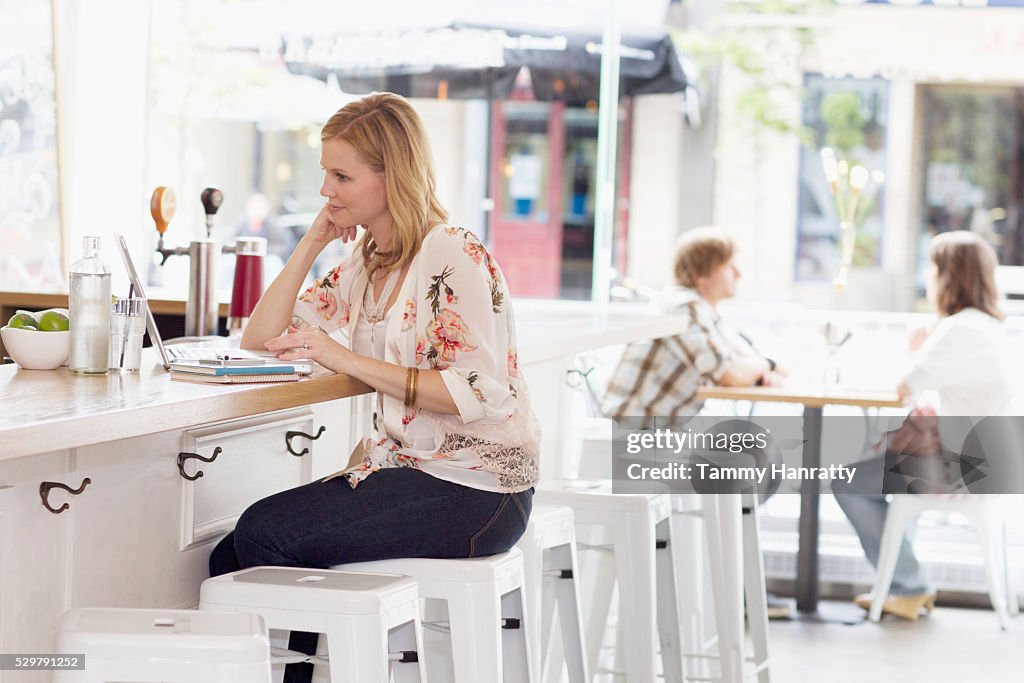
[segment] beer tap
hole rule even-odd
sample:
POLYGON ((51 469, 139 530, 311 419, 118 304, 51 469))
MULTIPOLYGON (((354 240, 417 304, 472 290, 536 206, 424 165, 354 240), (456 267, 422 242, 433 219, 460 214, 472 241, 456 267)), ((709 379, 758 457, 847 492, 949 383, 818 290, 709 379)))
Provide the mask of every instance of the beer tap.
POLYGON ((189 259, 189 285, 185 316, 185 337, 217 335, 218 331, 217 264, 220 246, 212 236, 214 216, 223 202, 223 193, 217 188, 209 187, 202 190, 201 197, 206 216, 206 238, 193 240, 188 247, 166 248, 163 243, 163 234, 176 208, 174 193, 170 188, 156 187, 151 198, 151 212, 159 234, 157 251, 162 257, 161 266, 173 255, 187 255, 189 259))
POLYGON ((159 236, 156 250, 162 257, 160 265, 164 265, 171 255, 184 255, 188 253, 188 249, 184 247, 169 249, 164 247, 164 234, 169 224, 176 212, 176 196, 172 188, 160 186, 156 188, 151 196, 150 209, 159 236))
POLYGON ((237 334, 247 321, 262 292, 262 264, 266 249, 266 240, 261 237, 238 237, 234 244, 221 246, 213 237, 214 217, 223 203, 223 192, 214 186, 203 189, 200 197, 205 213, 206 237, 194 240, 186 247, 168 248, 164 246, 164 233, 177 208, 174 191, 166 187, 156 187, 151 198, 151 211, 159 236, 156 250, 162 257, 160 265, 164 265, 170 256, 186 254, 189 258, 189 286, 185 317, 185 337, 217 335, 219 306, 217 282, 219 253, 237 254, 235 274, 229 317, 229 329, 237 334))
POLYGON ((206 216, 205 222, 207 233, 207 238, 212 238, 213 223, 213 219, 223 202, 223 193, 220 189, 213 187, 206 187, 201 194, 201 201, 203 205, 206 216))

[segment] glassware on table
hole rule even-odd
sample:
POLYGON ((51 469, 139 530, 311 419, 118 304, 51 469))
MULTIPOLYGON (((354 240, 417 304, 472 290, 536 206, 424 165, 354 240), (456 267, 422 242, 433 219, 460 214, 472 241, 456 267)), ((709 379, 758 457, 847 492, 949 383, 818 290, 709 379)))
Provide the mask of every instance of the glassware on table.
POLYGON ((146 299, 138 297, 120 299, 112 304, 109 328, 109 360, 108 365, 111 370, 125 372, 135 372, 140 369, 143 337, 146 329, 146 299))
POLYGON ((83 257, 72 265, 69 276, 70 351, 68 361, 69 372, 79 374, 105 374, 108 369, 108 356, 110 307, 110 271, 99 257, 100 237, 86 236, 83 240, 83 257))
POLYGON ((823 366, 823 385, 825 389, 836 388, 840 383, 840 366, 838 358, 839 350, 852 337, 852 332, 848 327, 832 321, 826 321, 822 330, 826 348, 826 353, 823 366))

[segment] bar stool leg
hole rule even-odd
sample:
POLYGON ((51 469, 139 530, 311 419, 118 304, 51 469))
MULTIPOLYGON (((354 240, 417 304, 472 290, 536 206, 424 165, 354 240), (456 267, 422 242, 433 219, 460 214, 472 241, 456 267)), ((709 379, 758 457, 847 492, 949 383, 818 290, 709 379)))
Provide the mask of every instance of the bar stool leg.
POLYGON ((544 646, 549 642, 550 632, 550 620, 553 614, 553 602, 550 595, 550 579, 544 575, 548 551, 541 547, 540 540, 532 533, 517 545, 523 553, 523 579, 524 593, 532 618, 539 619, 539 628, 533 629, 529 636, 533 658, 531 662, 534 678, 538 678, 543 666, 541 655, 544 646))
POLYGON ((532 647, 526 615, 526 608, 522 587, 501 595, 501 617, 506 625, 500 629, 502 644, 502 659, 503 681, 516 682, 531 682, 535 680, 530 657, 532 647))
POLYGON ((615 527, 615 556, 619 594, 619 620, 618 627, 625 650, 625 664, 627 681, 654 681, 656 656, 656 611, 655 524, 649 513, 641 516, 646 519, 636 520, 638 513, 625 514, 615 527))
POLYGON ((770 683, 768 632, 769 624, 767 612, 767 595, 762 554, 759 539, 759 522, 757 500, 753 494, 744 494, 743 499, 743 546, 744 550, 743 571, 749 628, 753 645, 754 660, 760 668, 757 673, 758 683, 770 683))
POLYGON ((656 532, 656 553, 657 619, 663 671, 666 683, 683 683, 685 669, 681 644, 681 625, 678 606, 676 578, 672 546, 673 541, 671 516, 658 523, 656 532))
POLYGON ((615 560, 603 552, 597 551, 588 553, 587 567, 584 571, 584 576, 590 575, 593 588, 587 592, 592 596, 586 616, 586 625, 585 640, 587 651, 587 666, 592 675, 596 672, 606 628, 606 618, 609 613, 615 585, 615 560))
MULTIPOLYGON (((682 627, 682 647, 684 653, 703 653, 706 648, 706 622, 708 618, 705 607, 707 573, 705 567, 707 554, 704 543, 704 525, 701 495, 679 496, 678 507, 674 510, 671 518, 672 532, 672 542, 669 547, 672 554, 677 580, 677 601, 682 627)), ((696 657, 691 660, 684 657, 684 670, 686 675, 705 680, 711 676, 708 657, 696 657)))
POLYGON ((492 653, 501 653, 502 638, 500 600, 491 585, 475 585, 469 584, 447 598, 451 631, 452 651, 456 681, 470 683, 481 681, 502 681, 502 660, 504 656, 494 659, 492 653))
MULTIPOLYGON (((342 683, 353 680, 377 683, 389 683, 388 648, 387 637, 380 619, 373 614, 374 618, 359 618, 357 628, 340 628, 336 625, 328 623, 324 636, 321 640, 321 649, 324 638, 327 642, 326 653, 331 663, 329 670, 331 683, 342 683)), ((318 648, 318 655, 323 651, 318 648)))
MULTIPOLYGON (((573 574, 571 579, 557 578, 553 579, 565 660, 570 683, 589 683, 588 668, 583 646, 583 624, 579 585, 579 571, 575 546, 566 545, 549 550, 553 568, 570 568, 573 574)), ((544 643, 551 642, 546 635, 544 643)))
POLYGON ((411 621, 391 630, 388 640, 388 648, 392 651, 416 651, 418 662, 392 662, 391 669, 393 675, 394 683, 423 683, 426 679, 421 625, 416 621, 411 621))
POLYGON ((716 605, 716 619, 722 683, 740 683, 743 678, 743 608, 742 599, 743 581, 741 568, 742 556, 741 502, 739 494, 710 494, 706 500, 705 515, 708 527, 709 557, 711 568, 712 589, 716 605))

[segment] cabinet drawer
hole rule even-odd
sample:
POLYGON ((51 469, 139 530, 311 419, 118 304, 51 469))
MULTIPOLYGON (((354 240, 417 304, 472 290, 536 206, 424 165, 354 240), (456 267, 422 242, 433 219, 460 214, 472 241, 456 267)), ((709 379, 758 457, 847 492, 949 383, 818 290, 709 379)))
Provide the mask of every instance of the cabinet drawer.
MULTIPOLYGON (((210 458, 217 447, 221 449, 213 463, 191 458, 183 466, 186 475, 194 476, 201 470, 204 475, 192 481, 182 478, 181 550, 185 550, 231 530, 241 513, 253 502, 274 493, 308 483, 311 475, 311 458, 309 453, 299 457, 287 452, 285 433, 291 430, 314 434, 313 410, 304 408, 288 412, 228 422, 185 431, 182 437, 182 451, 210 458)), ((301 437, 294 439, 293 447, 300 452, 311 444, 301 437)))

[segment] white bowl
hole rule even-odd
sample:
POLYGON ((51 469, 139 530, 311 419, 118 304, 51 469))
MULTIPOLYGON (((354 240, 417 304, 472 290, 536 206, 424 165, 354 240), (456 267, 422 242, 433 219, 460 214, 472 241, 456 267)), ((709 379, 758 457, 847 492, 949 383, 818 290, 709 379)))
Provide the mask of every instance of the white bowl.
POLYGON ((22 369, 48 370, 60 367, 68 359, 70 347, 70 331, 41 331, 19 328, 4 327, 0 328, 0 335, 7 353, 22 369))

